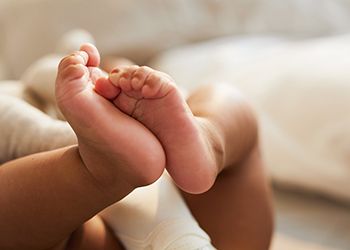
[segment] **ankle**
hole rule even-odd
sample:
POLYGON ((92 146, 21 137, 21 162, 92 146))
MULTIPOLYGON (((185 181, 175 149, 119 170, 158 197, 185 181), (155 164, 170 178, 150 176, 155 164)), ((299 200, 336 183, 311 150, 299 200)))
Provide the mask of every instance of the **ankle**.
POLYGON ((202 130, 202 134, 207 144, 207 147, 215 165, 215 168, 217 172, 217 174, 224 168, 225 164, 225 141, 222 135, 219 130, 209 119, 200 117, 196 117, 197 120, 202 130))
POLYGON ((143 158, 143 166, 145 170, 141 173, 133 174, 133 165, 121 158, 117 160, 111 158, 109 153, 101 152, 94 150, 85 145, 79 145, 79 154, 83 163, 91 176, 95 179, 101 189, 107 194, 112 194, 115 200, 116 197, 123 196, 121 198, 128 194, 136 188, 149 185, 159 179, 163 172, 165 167, 161 163, 162 161, 154 157, 150 157, 147 159, 143 158))

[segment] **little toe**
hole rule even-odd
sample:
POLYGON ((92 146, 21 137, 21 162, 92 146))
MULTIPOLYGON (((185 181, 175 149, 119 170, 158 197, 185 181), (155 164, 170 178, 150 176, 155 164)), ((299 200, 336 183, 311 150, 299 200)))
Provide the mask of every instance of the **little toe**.
POLYGON ((132 77, 131 84, 134 90, 139 91, 141 91, 149 75, 154 72, 154 70, 146 66, 143 66, 141 67, 135 71, 132 77))
POLYGON ((127 78, 123 76, 123 78, 122 76, 119 80, 119 84, 120 88, 124 91, 129 92, 133 89, 132 88, 130 81, 130 78, 127 78))
POLYGON ((99 78, 104 76, 103 72, 101 71, 102 70, 96 67, 88 67, 90 74, 91 79, 94 84, 99 78))
POLYGON ((142 88, 144 83, 139 78, 135 77, 133 77, 131 81, 131 85, 133 89, 137 91, 141 91, 142 88))
POLYGON ((69 83, 75 80, 81 79, 85 76, 87 79, 89 75, 88 69, 81 63, 74 63, 78 61, 77 58, 73 58, 76 56, 67 59, 64 61, 62 61, 62 64, 67 64, 62 66, 58 71, 56 82, 56 86, 57 84, 58 83, 69 83))
POLYGON ((137 66, 121 66, 112 70, 112 71, 109 76, 110 81, 116 86, 121 88, 124 91, 132 91, 133 89, 131 85, 131 78, 133 74, 139 67, 137 66))
POLYGON ((72 65, 74 65, 81 64, 85 66, 87 64, 89 57, 87 53, 83 51, 77 51, 67 56, 61 60, 58 67, 58 71, 59 73, 61 72, 68 67, 72 65))
POLYGON ((155 71, 149 75, 142 89, 142 91, 143 95, 147 98, 160 98, 166 95, 171 89, 176 87, 175 86, 174 81, 167 75, 161 72, 155 71))

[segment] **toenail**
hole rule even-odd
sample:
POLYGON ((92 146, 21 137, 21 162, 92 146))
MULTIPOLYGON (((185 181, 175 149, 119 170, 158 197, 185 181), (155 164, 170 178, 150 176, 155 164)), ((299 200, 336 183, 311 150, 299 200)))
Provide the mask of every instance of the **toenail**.
POLYGON ((118 68, 116 68, 112 70, 111 73, 112 74, 116 74, 120 73, 121 70, 118 68))
POLYGON ((113 83, 117 83, 119 76, 117 73, 114 73, 109 75, 109 80, 113 83))
POLYGON ((131 82, 132 85, 134 85, 138 83, 139 81, 140 80, 136 77, 134 77, 131 82))
POLYGON ((122 84, 126 83, 127 81, 128 80, 124 77, 122 77, 119 79, 119 83, 122 84))
POLYGON ((76 56, 82 58, 82 59, 85 63, 86 59, 87 61, 88 55, 86 52, 82 51, 81 50, 79 54, 76 54, 76 56))

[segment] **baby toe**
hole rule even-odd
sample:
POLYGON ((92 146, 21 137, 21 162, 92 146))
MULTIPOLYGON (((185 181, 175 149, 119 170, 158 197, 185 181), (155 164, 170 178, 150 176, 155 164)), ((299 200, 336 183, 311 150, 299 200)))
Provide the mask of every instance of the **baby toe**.
POLYGON ((146 66, 143 66, 141 67, 135 71, 132 77, 131 84, 134 90, 139 91, 141 91, 149 75, 153 73, 154 71, 154 70, 146 66))
POLYGON ((123 91, 129 91, 133 90, 132 86, 131 85, 131 79, 134 73, 139 67, 137 66, 122 66, 114 69, 112 71, 109 76, 110 81, 116 86, 120 87, 123 91))
POLYGON ((142 90, 142 92, 146 98, 159 98, 164 96, 172 90, 175 86, 174 82, 169 76, 164 73, 156 71, 155 71, 149 75, 142 90))

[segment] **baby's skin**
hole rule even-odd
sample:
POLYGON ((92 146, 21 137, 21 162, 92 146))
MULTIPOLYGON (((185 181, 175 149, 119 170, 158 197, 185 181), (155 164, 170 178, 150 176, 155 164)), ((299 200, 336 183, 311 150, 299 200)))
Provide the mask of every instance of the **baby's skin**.
POLYGON ((212 186, 219 171, 216 165, 216 159, 212 148, 209 142, 208 133, 202 118, 195 117, 192 113, 181 93, 171 77, 166 74, 147 67, 131 66, 121 66, 113 69, 107 77, 98 69, 100 58, 98 50, 92 44, 84 44, 80 50, 64 58, 60 63, 56 86, 56 94, 57 104, 77 135, 80 155, 87 169, 96 179, 115 184, 117 188, 126 189, 147 185, 157 180, 166 168, 178 187, 189 193, 202 193, 206 191, 212 186))

